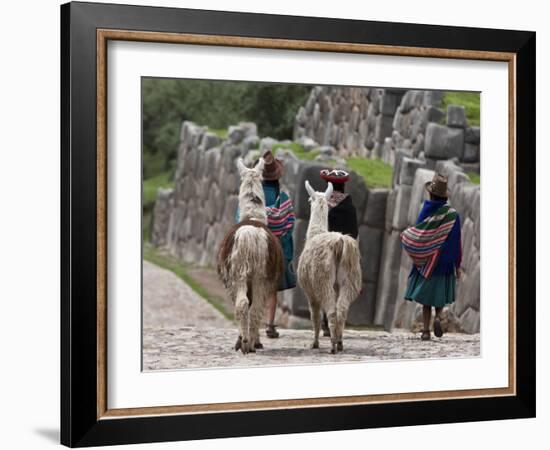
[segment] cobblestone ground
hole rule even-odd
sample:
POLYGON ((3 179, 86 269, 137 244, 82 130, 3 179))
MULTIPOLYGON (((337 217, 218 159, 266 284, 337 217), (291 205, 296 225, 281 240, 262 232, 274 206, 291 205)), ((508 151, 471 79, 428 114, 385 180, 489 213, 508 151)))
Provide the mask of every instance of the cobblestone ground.
POLYGON ((281 329, 279 339, 262 338, 265 349, 246 355, 234 351, 233 347, 238 333, 236 326, 171 272, 144 261, 143 270, 143 295, 144 317, 143 342, 143 366, 146 371, 197 368, 312 364, 339 362, 352 362, 374 360, 475 357, 480 355, 480 336, 450 333, 427 342, 420 341, 419 336, 408 331, 398 330, 391 333, 369 330, 346 330, 344 336, 344 352, 331 356, 329 338, 321 338, 320 349, 311 350, 312 330, 281 329))

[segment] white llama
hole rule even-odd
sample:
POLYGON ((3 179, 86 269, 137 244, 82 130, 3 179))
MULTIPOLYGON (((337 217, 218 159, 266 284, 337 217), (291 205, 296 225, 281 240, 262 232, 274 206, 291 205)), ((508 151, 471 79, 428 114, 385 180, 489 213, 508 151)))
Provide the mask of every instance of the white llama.
POLYGON ((240 222, 230 229, 221 244, 218 255, 218 272, 235 306, 235 316, 239 325, 239 336, 235 345, 235 351, 241 350, 243 354, 262 348, 259 335, 259 328, 264 315, 266 297, 275 292, 283 273, 283 255, 280 243, 267 227, 267 217, 265 207, 265 199, 262 184, 262 173, 265 161, 261 158, 255 168, 248 169, 239 157, 237 165, 241 178, 239 197, 239 206, 240 222))
POLYGON ((314 333, 312 348, 319 348, 320 316, 322 309, 327 313, 331 337, 331 354, 343 350, 343 332, 350 304, 356 299, 360 291, 362 281, 360 263, 360 254, 357 242, 354 238, 340 233, 328 231, 328 202, 333 190, 333 184, 329 183, 326 192, 315 192, 307 180, 305 186, 310 198, 311 210, 305 245, 299 260, 297 274, 299 283, 308 298, 314 333))

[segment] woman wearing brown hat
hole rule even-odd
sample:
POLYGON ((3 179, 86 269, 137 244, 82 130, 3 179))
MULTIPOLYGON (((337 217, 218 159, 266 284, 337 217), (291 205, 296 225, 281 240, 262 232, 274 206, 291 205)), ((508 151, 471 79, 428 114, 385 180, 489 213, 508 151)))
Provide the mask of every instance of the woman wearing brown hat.
MULTIPOLYGON (((294 227, 295 219, 293 204, 287 192, 280 188, 279 179, 282 177, 284 169, 282 162, 276 159, 271 151, 267 151, 263 156, 265 163, 262 174, 263 178, 263 185, 268 223, 267 224, 272 233, 279 238, 283 250, 284 258, 284 273, 278 289, 280 291, 296 287, 296 275, 292 263, 294 252, 294 248, 292 235, 294 227)), ((274 322, 277 304, 277 296, 273 295, 267 299, 267 322, 266 335, 270 338, 278 338, 279 334, 276 329, 274 322)), ((237 210, 237 222, 239 212, 237 210)))
POLYGON ((461 233, 460 218, 458 214, 447 202, 448 194, 446 177, 436 173, 431 182, 426 183, 426 188, 431 198, 425 201, 417 220, 416 225, 408 228, 401 235, 402 245, 413 261, 413 267, 409 276, 405 295, 405 299, 423 304, 423 330, 421 340, 430 340, 430 323, 433 306, 436 314, 433 325, 435 337, 441 337, 443 333, 441 322, 441 314, 444 306, 454 302, 455 296, 456 279, 460 277, 460 268, 462 251, 461 246, 461 233))

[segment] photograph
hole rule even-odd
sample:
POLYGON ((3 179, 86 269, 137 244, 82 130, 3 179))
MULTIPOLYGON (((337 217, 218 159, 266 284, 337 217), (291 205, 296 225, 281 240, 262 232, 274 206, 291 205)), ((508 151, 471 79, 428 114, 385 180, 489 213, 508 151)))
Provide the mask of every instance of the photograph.
POLYGON ((149 77, 141 77, 142 225, 142 371, 278 366, 481 357, 480 233, 480 104, 481 92, 377 86, 344 86, 149 77))

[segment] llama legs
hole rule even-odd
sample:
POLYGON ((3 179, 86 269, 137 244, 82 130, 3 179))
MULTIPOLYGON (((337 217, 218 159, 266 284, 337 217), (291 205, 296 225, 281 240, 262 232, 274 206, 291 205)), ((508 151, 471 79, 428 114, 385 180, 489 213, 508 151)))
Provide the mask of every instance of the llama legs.
POLYGON ((337 351, 343 351, 343 332, 347 318, 349 304, 346 299, 339 298, 337 306, 337 327, 336 325, 337 333, 336 339, 337 343, 337 351))
POLYGON ((311 348, 315 349, 319 348, 320 320, 321 318, 320 315, 321 310, 320 305, 316 302, 310 301, 310 313, 313 326, 314 335, 314 339, 311 348))
MULTIPOLYGON (((239 325, 240 337, 241 341, 240 344, 240 348, 243 354, 249 353, 249 343, 250 339, 249 332, 249 301, 246 294, 247 290, 246 283, 237 285, 235 301, 235 315, 239 325)), ((239 341, 237 341, 236 350, 239 350, 239 341)))
POLYGON ((249 324, 250 330, 250 342, 249 344, 251 352, 255 352, 255 349, 260 348, 264 348, 260 341, 260 335, 259 331, 265 312, 265 287, 258 284, 255 284, 252 289, 252 302, 250 306, 249 324))
POLYGON ((329 323, 329 327, 331 335, 331 353, 334 354, 337 352, 338 334, 338 329, 336 303, 331 299, 330 302, 325 305, 325 309, 329 323))

